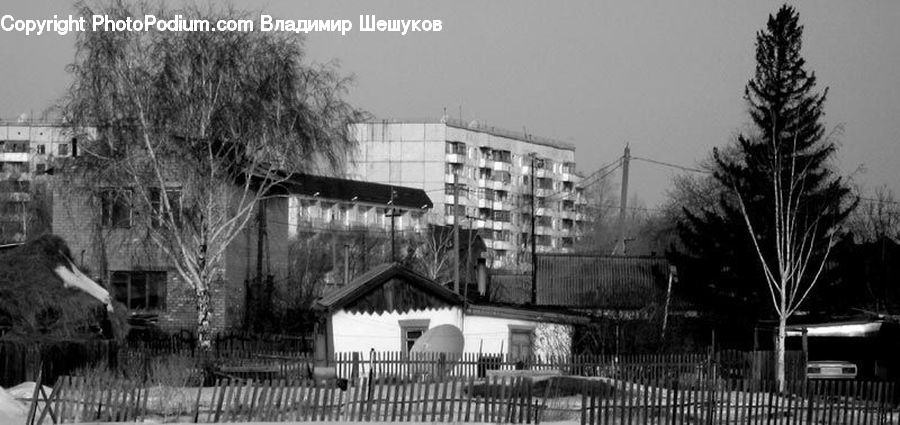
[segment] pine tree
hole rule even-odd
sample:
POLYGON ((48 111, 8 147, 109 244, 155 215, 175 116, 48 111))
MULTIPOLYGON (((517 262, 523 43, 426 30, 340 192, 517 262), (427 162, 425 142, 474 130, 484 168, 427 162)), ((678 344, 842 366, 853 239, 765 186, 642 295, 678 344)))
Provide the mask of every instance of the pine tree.
POLYGON ((777 298, 768 288, 766 269, 777 269, 778 240, 776 210, 786 190, 792 189, 794 194, 796 228, 809 233, 810 251, 807 273, 812 273, 826 254, 835 226, 839 225, 856 204, 849 201, 850 189, 828 164, 837 147, 826 135, 823 119, 827 88, 819 94, 815 89, 816 79, 814 72, 808 71, 801 53, 803 27, 799 23, 798 13, 791 6, 782 6, 774 16, 770 15, 765 29, 757 33, 755 75, 746 85, 745 94, 753 131, 739 136, 735 145, 725 152, 714 151, 713 175, 719 195, 719 204, 685 208, 685 219, 679 224, 679 233, 686 253, 675 256, 685 281, 691 283, 697 294, 729 319, 730 323, 747 328, 759 319, 780 317, 772 314, 772 302, 777 298), (748 221, 749 217, 756 244, 748 231, 748 221))

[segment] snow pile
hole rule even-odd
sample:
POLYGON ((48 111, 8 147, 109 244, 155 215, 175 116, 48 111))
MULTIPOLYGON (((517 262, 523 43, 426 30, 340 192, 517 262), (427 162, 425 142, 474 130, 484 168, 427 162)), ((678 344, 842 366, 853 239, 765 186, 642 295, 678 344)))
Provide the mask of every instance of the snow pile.
MULTIPOLYGON (((19 384, 6 390, 11 396, 21 401, 26 402, 30 401, 33 397, 36 383, 32 381, 27 381, 19 384)), ((52 391, 52 388, 47 386, 43 386, 44 393, 49 397, 52 391)))
POLYGON ((20 424, 24 423, 27 417, 27 411, 25 405, 20 402, 6 390, 0 387, 0 424, 20 424))

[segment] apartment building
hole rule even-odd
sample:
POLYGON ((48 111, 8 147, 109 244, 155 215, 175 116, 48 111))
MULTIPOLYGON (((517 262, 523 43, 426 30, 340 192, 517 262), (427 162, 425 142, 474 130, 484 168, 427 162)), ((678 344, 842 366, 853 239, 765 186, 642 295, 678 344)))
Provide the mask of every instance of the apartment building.
POLYGON ((532 216, 534 220, 534 241, 538 252, 570 252, 587 219, 585 212, 587 201, 575 170, 575 148, 571 144, 547 138, 486 126, 477 122, 465 123, 451 118, 431 121, 381 121, 356 124, 354 129, 359 148, 348 171, 349 178, 374 182, 422 188, 433 200, 440 224, 453 224, 457 216, 461 227, 478 230, 485 242, 490 263, 494 268, 518 268, 530 262, 532 216))
POLYGON ((39 226, 44 225, 43 221, 49 221, 49 217, 40 217, 40 212, 33 208, 35 202, 42 201, 34 197, 47 192, 40 186, 45 184, 42 174, 52 162, 53 158, 71 156, 76 148, 76 140, 68 128, 58 123, 38 123, 24 122, 6 123, 0 122, 0 244, 21 242, 39 226))

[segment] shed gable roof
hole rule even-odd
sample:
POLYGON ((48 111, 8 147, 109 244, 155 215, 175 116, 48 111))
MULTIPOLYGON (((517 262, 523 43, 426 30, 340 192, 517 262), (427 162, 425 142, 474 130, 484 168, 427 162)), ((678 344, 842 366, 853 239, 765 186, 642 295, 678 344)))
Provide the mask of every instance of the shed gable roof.
POLYGON ((426 293, 452 305, 463 305, 462 297, 427 278, 397 263, 386 263, 375 267, 356 278, 346 286, 331 293, 319 299, 316 304, 317 308, 329 311, 337 310, 365 296, 393 279, 400 278, 418 291, 426 293))

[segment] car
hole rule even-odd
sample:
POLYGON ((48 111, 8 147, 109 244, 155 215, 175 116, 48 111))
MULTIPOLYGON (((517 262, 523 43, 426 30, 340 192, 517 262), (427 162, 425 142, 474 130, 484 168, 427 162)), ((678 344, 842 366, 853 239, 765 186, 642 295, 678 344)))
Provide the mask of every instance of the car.
POLYGON ((831 360, 827 361, 809 361, 806 368, 807 374, 807 379, 855 379, 857 375, 857 366, 853 363, 846 361, 831 360))

